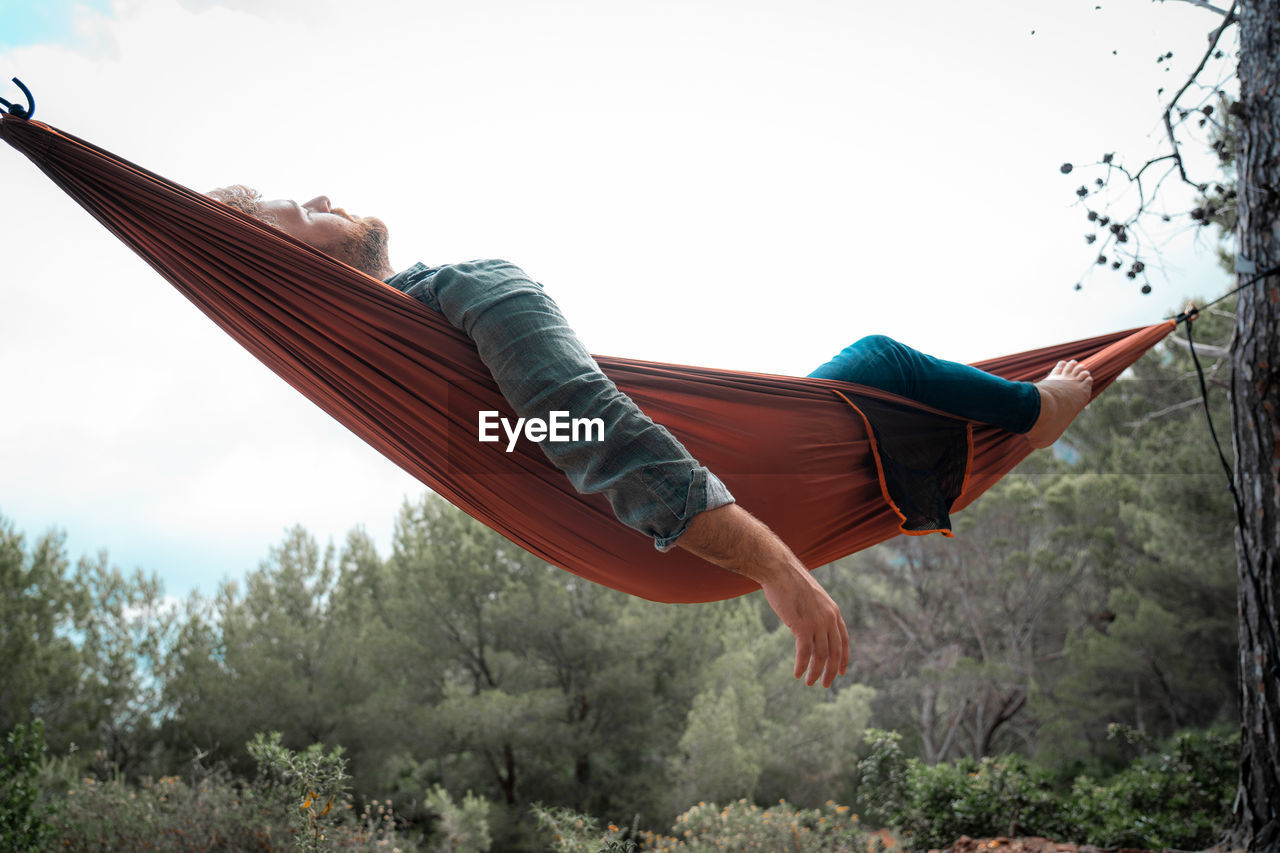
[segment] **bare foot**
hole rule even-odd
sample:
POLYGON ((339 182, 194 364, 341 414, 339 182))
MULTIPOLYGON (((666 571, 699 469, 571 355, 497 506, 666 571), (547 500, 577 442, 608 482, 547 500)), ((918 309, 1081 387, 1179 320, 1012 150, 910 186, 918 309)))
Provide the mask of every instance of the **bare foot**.
POLYGON ((1090 400, 1092 381, 1091 373, 1077 362, 1073 360, 1058 363, 1048 376, 1035 384, 1040 393, 1041 403, 1040 414, 1035 424, 1024 436, 1034 448, 1046 448, 1054 443, 1090 400))

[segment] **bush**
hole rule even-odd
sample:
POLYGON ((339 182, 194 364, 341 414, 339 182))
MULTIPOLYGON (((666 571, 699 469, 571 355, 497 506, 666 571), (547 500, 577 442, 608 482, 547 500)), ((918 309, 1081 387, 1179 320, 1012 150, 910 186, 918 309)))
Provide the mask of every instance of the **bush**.
POLYGON ((85 777, 67 788, 52 826, 54 849, 109 853, 117 851, 200 851, 206 850, 283 851, 292 845, 291 832, 286 816, 272 810, 255 792, 230 784, 222 778, 208 778, 195 787, 171 775, 155 781, 145 781, 139 786, 128 785, 119 777, 103 781, 85 777))
POLYGON ((848 808, 829 801, 822 809, 797 809, 784 801, 766 810, 743 799, 722 808, 713 803, 700 803, 678 816, 671 835, 620 829, 611 823, 603 833, 593 818, 563 809, 534 809, 540 824, 555 835, 550 847, 558 853, 630 853, 634 851, 687 851, 691 853, 748 853, 844 853, 868 849, 868 842, 857 816, 848 808))
POLYGON ((489 827, 490 802, 468 790, 460 803, 455 802, 447 790, 437 784, 426 794, 425 803, 439 818, 437 849, 446 853, 483 853, 489 849, 492 842, 489 827))
POLYGON ((0 849, 9 850, 38 849, 50 835, 51 829, 47 822, 53 811, 48 804, 39 805, 40 793, 37 781, 38 768, 46 750, 43 721, 38 719, 29 727, 19 724, 6 737, 4 747, 0 754, 0 849))
POLYGON ((358 817, 345 792, 345 769, 338 750, 328 753, 316 745, 298 754, 280 745, 279 737, 258 735, 248 748, 259 763, 259 779, 252 785, 233 780, 224 771, 195 767, 188 781, 173 775, 132 785, 116 774, 104 780, 91 777, 68 779, 69 762, 48 762, 41 777, 47 792, 58 794, 60 807, 50 823, 53 834, 47 846, 7 848, 116 852, 123 851, 284 851, 296 850, 393 851, 404 853, 413 848, 397 836, 394 817, 387 804, 371 804, 358 817))
POLYGON ((897 734, 876 730, 867 733, 870 754, 859 764, 865 801, 899 834, 904 843, 916 849, 944 848, 962 835, 973 837, 1028 835, 1054 835, 1063 828, 1063 799, 1053 790, 1052 773, 1034 768, 1020 756, 985 758, 979 762, 968 759, 931 766, 902 755, 897 734))
POLYGON ((1203 850, 1219 842, 1226 830, 1237 785, 1238 735, 1226 736, 1211 732, 1187 732, 1176 736, 1168 750, 1142 758, 1102 785, 1086 777, 1076 779, 1071 796, 1071 821, 1082 840, 1102 847, 1141 847, 1151 849, 1173 848, 1187 850, 1203 850))
POLYGON ((1051 773, 1033 767, 1023 758, 1012 756, 929 766, 903 755, 898 734, 875 730, 866 733, 870 752, 859 764, 863 801, 898 834, 903 844, 913 849, 944 848, 963 835, 974 837, 1028 835, 1049 837, 1106 847, 1205 849, 1218 841, 1235 792, 1237 739, 1209 733, 1180 734, 1165 753, 1138 758, 1131 766, 1103 784, 1081 776, 1067 792, 1054 790, 1051 773))
POLYGON ((270 797, 278 802, 285 814, 289 815, 298 849, 309 853, 321 850, 328 829, 330 836, 347 806, 347 789, 349 780, 339 746, 327 754, 321 744, 314 744, 300 754, 282 746, 280 733, 274 732, 269 735, 259 732, 246 747, 257 764, 259 775, 258 784, 270 797), (336 804, 339 812, 333 811, 336 804))

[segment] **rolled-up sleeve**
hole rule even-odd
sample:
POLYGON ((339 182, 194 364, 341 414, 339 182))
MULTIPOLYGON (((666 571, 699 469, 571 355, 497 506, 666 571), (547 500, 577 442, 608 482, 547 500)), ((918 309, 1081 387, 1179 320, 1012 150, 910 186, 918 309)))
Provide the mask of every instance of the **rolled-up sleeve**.
POLYGON ((544 289, 517 267, 504 261, 488 260, 447 266, 424 272, 411 280, 389 281, 441 313, 474 341, 482 358, 517 417, 550 421, 552 412, 567 412, 575 419, 601 419, 605 435, 539 443, 543 451, 581 493, 604 493, 621 522, 653 538, 658 550, 670 550, 696 514, 734 501, 728 489, 712 472, 697 462, 670 432, 650 418, 602 372, 544 289))

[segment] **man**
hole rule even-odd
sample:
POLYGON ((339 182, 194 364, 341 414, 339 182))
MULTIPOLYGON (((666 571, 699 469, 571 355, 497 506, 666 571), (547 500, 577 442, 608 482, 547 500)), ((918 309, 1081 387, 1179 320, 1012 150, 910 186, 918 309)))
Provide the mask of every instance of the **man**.
MULTIPOLYGON (((620 521, 652 537, 661 551, 677 545, 717 566, 749 577, 760 585, 770 606, 795 637, 795 677, 828 686, 848 668, 849 637, 838 607, 784 542, 738 504, 718 477, 699 464, 669 432, 645 416, 601 371, 540 285, 505 261, 483 261, 432 268, 419 264, 394 275, 388 264, 386 226, 378 219, 353 217, 321 196, 302 204, 287 200, 264 201, 255 191, 236 185, 210 195, 426 303, 471 337, 507 401, 519 417, 545 417, 550 411, 565 411, 583 419, 601 418, 606 438, 542 442, 543 450, 581 492, 605 493, 620 521)), ((1075 362, 1060 363, 1048 377, 1037 384, 1010 382, 963 365, 937 360, 881 336, 861 339, 812 375, 877 386, 953 413, 1025 434, 1034 447, 1046 447, 1057 439, 1089 399, 1091 376, 1075 362)))

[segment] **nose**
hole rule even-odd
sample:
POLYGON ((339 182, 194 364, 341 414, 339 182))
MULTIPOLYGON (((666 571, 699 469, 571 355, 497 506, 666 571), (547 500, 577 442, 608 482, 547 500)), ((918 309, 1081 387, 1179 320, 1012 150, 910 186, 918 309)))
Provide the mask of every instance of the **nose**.
POLYGON ((314 212, 329 213, 331 210, 331 203, 328 197, 322 195, 308 201, 301 206, 314 212))

